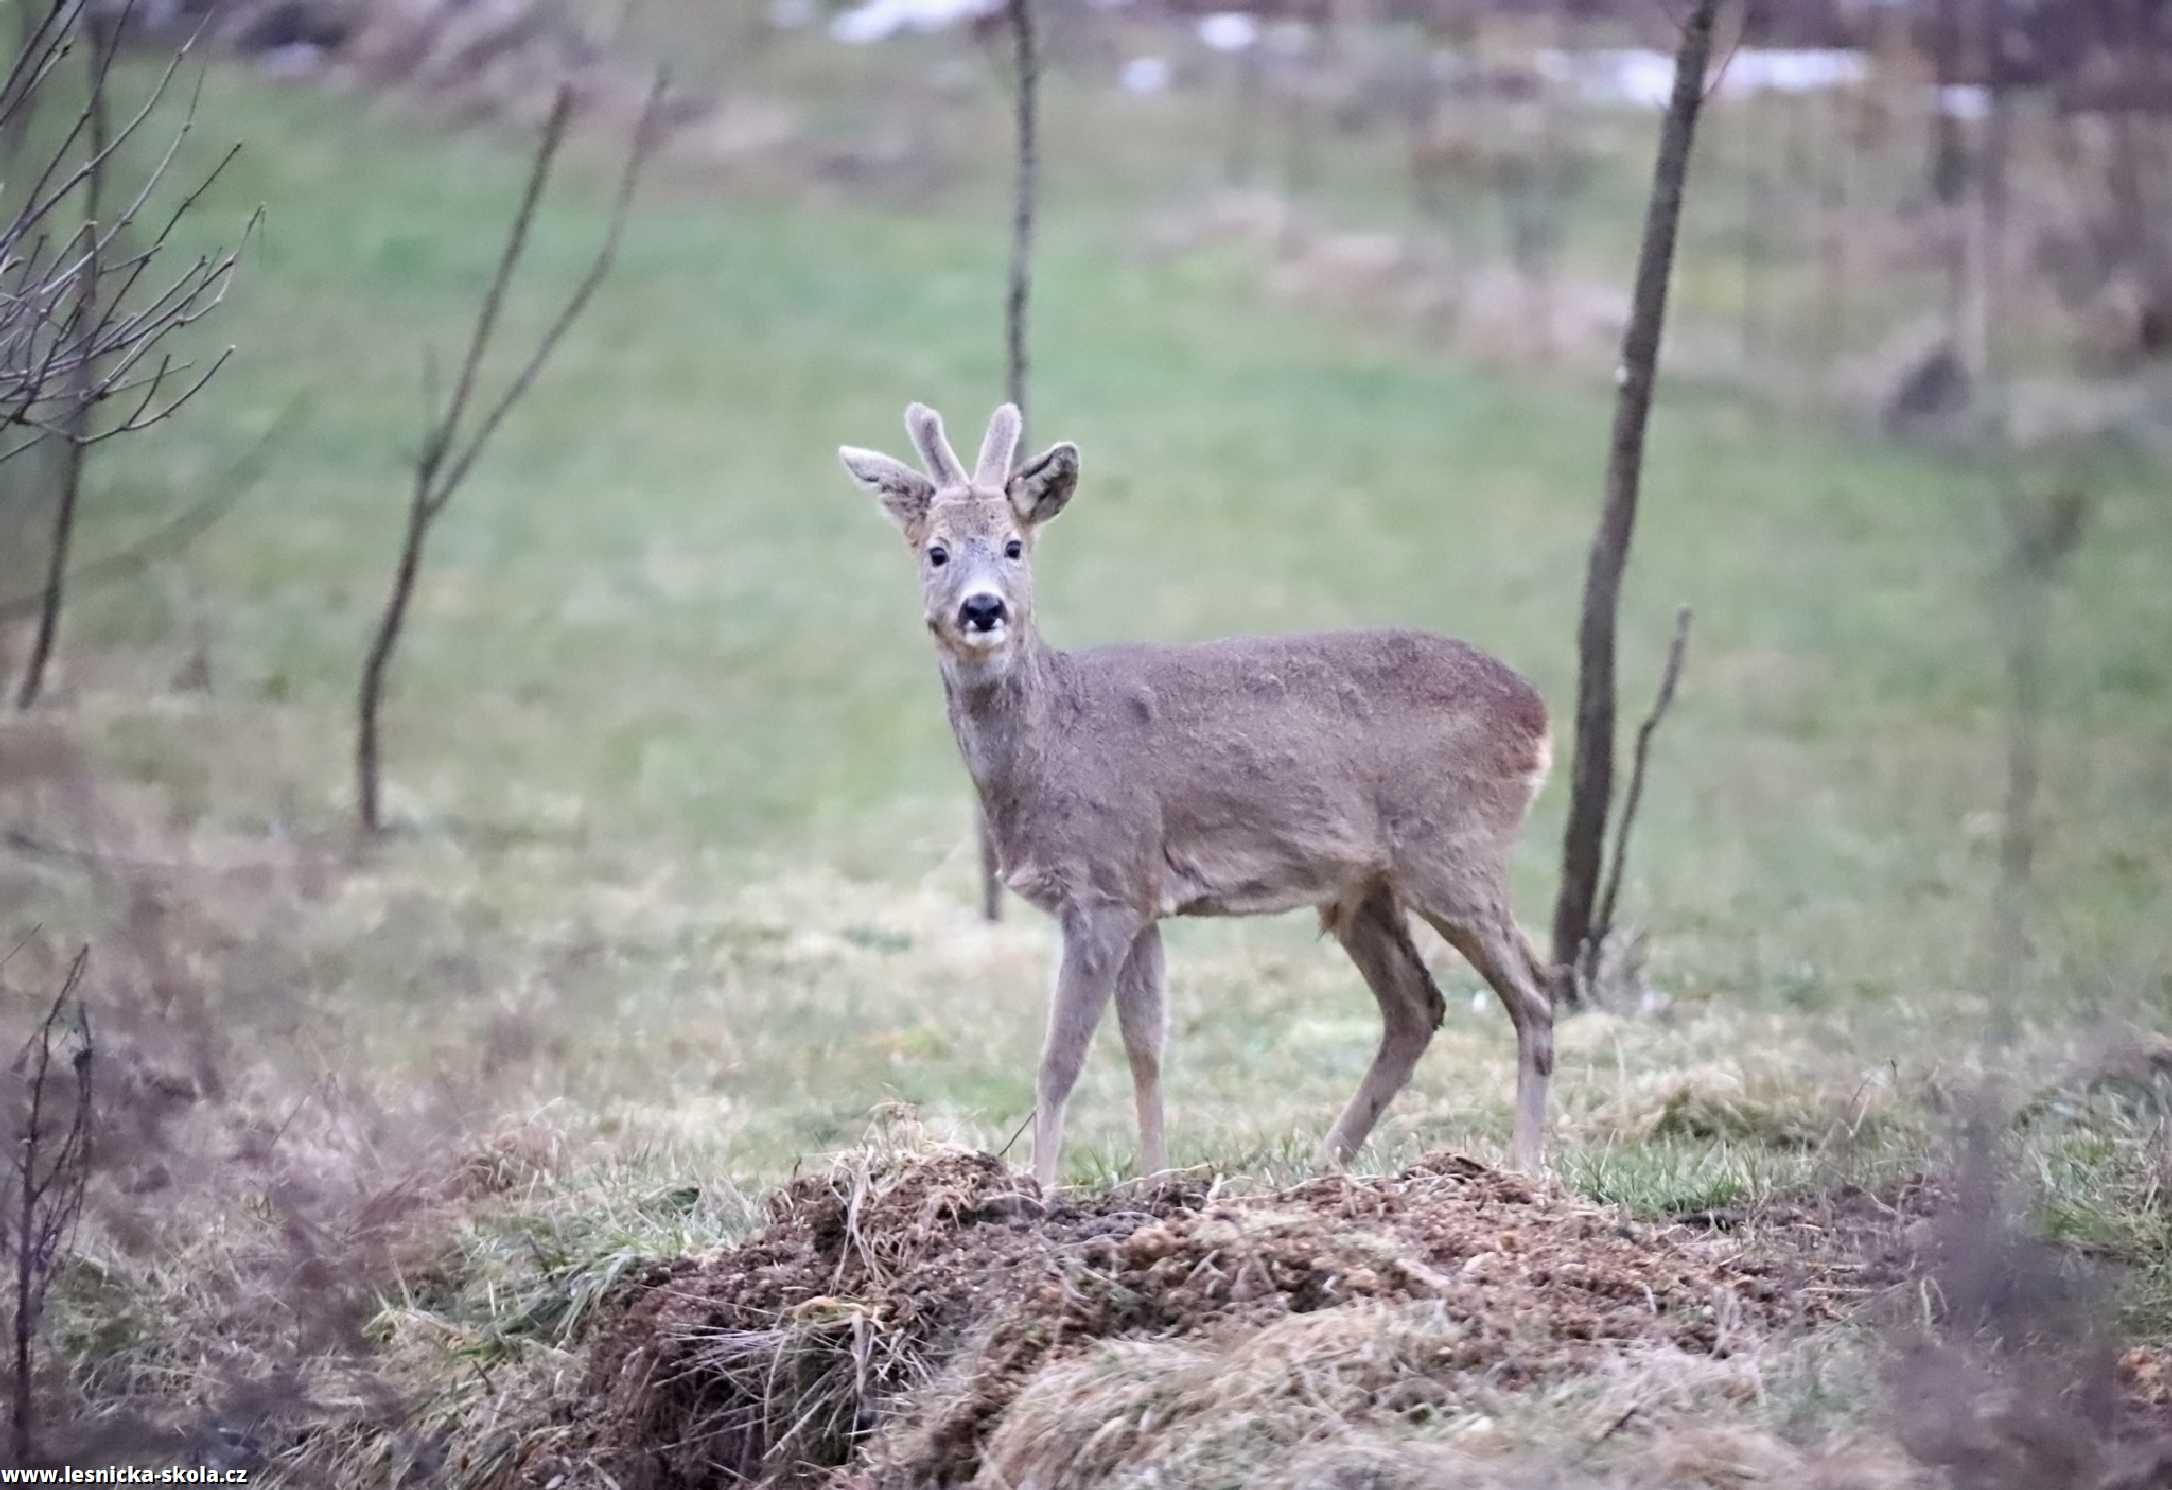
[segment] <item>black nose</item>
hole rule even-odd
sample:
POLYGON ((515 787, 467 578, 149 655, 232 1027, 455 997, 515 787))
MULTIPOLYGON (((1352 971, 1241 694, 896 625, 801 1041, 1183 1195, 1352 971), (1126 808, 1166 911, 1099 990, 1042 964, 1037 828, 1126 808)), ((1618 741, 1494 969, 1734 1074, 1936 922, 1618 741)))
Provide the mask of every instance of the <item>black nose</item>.
POLYGON ((1006 606, 1001 598, 987 594, 975 594, 965 599, 960 606, 959 621, 962 629, 973 632, 988 632, 1007 619, 1006 606))

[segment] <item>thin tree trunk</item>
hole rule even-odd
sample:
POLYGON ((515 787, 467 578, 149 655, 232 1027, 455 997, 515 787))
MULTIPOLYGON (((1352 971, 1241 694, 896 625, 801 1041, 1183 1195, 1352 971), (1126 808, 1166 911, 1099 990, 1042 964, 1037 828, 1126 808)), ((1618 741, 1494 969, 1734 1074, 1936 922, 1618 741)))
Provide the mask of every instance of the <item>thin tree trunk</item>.
MULTIPOLYGON (((1038 170, 1038 98, 1039 66, 1032 0, 1008 0, 1013 39, 1016 76, 1016 168, 1005 326, 1006 354, 1006 396, 1021 412, 1022 430, 1028 412, 1028 318, 1038 170)), ((1020 436, 1020 450, 1024 449, 1024 434, 1020 436)))
MULTIPOLYGON (((70 403, 61 450, 61 464, 45 586, 41 598, 37 628, 16 699, 17 708, 27 710, 37 701, 55 643, 86 455, 82 440, 88 435, 95 375, 90 359, 80 360, 71 376, 70 403)), ((101 162, 108 145, 108 124, 103 87, 105 68, 102 57, 103 46, 117 45, 118 37, 105 42, 93 28, 87 77, 91 95, 88 108, 90 167, 85 181, 84 236, 91 256, 83 271, 76 312, 77 325, 96 327, 99 266, 97 249, 104 169, 101 162)))
MULTIPOLYGON (((15 1268, 12 1331, 12 1384, 10 1419, 10 1447, 17 1467, 32 1464, 34 1427, 31 1364, 31 1344, 34 1331, 33 1309, 36 1297, 37 1210, 40 1194, 37 1176, 45 1092, 45 1071, 42 1064, 28 1084, 28 1104, 25 1126, 16 1137, 16 1152, 12 1157, 17 1170, 17 1215, 12 1219, 15 1268)), ((50 1057, 49 1027, 42 1053, 50 1057)))
MULTIPOLYGON (((2048 622, 2048 587, 2056 554, 2033 551, 2031 518, 2008 463, 2000 457, 1991 475, 2001 486, 2001 509, 2012 554, 2012 589, 1999 604, 2007 626, 2007 667, 2011 692, 1993 956, 2008 990, 2018 988, 2027 947, 2026 906, 2035 857, 2036 802, 2039 782, 2045 634, 2048 622)), ((2003 308, 2010 120, 2004 61, 2005 6, 1998 0, 1985 0, 1984 26, 1990 110, 1983 143, 1979 250, 1981 370, 1985 395, 1994 419, 1995 450, 2003 458, 2009 444, 2005 342, 1998 319, 2003 308)), ((2015 1012, 2007 1004, 1998 1011, 1996 1029, 2003 1036, 2015 1012)))
MULTIPOLYGON (((1021 411, 1020 450, 1024 449, 1024 425, 1029 408, 1028 328, 1031 281, 1031 260, 1038 179, 1037 119, 1039 67, 1033 0, 1008 0, 1008 13, 1014 46, 1016 159, 1010 260, 1005 308, 1006 398, 1021 411)), ((976 833, 980 859, 983 916, 990 922, 1001 920, 1003 887, 995 841, 985 813, 976 813, 976 833)))
POLYGON ((1849 129, 1848 95, 1836 87, 1823 94, 1825 156, 1819 172, 1819 344, 1820 372, 1827 396, 1832 395, 1837 367, 1845 349, 1848 313, 1847 218, 1853 145, 1849 129))
POLYGON ((1612 791, 1615 714, 1615 641, 1620 589, 1633 530, 1644 448, 1684 194, 1719 0, 1696 0, 1682 33, 1670 106, 1663 125, 1618 378, 1620 389, 1608 458, 1602 516, 1591 547, 1579 632, 1579 677, 1570 806, 1563 847, 1563 872, 1552 929, 1556 996, 1574 1000, 1573 981, 1564 976, 1581 959, 1590 933, 1612 791))
POLYGON ((2000 602, 2007 630, 2007 663, 2010 709, 2000 851, 2000 868, 1994 953, 2004 974, 2010 975, 2021 966, 2026 954, 2025 907, 2035 859, 2036 803, 2040 779, 2042 702, 2048 608, 2048 575, 2024 562, 2013 565, 2011 590, 2000 602))
MULTIPOLYGON (((62 605, 67 561, 71 546, 85 452, 72 437, 64 437, 61 446, 61 469, 56 486, 54 518, 45 584, 41 593, 37 627, 15 701, 19 710, 29 709, 37 702, 55 643, 62 605)), ((70 432, 79 432, 79 419, 71 411, 70 432)))
POLYGON ((1293 200, 1314 188, 1320 173, 1318 80, 1330 76, 1339 65, 1338 8, 1332 6, 1321 16, 1316 43, 1308 48, 1309 55, 1286 57, 1283 72, 1283 104, 1286 126, 1286 146, 1283 175, 1285 196, 1293 200))
POLYGON ((1978 34, 1989 106, 1981 137, 1979 203, 1973 244, 1966 256, 1969 266, 1965 320, 1967 343, 1966 367, 1982 386, 2004 441, 2004 393, 2000 328, 2006 201, 2006 165, 2010 139, 2008 103, 2005 92, 2003 33, 2006 13, 1998 0, 1980 0, 1978 34))
POLYGON ((1955 214, 1964 197, 1969 160, 1959 121, 1949 109, 1946 92, 1959 77, 1962 43, 1960 0, 1940 0, 1937 19, 1931 174, 1932 197, 1943 213, 1939 222, 1946 276, 1945 318, 1947 340, 1955 357, 1962 357, 1967 313, 1968 253, 1965 233, 1955 214))
POLYGON ((1943 90, 1958 84, 1962 46, 1961 0, 1938 0, 1934 38, 1935 87, 1929 174, 1932 199, 1945 206, 1957 205, 1964 195, 1967 160, 1959 122, 1947 106, 1943 90))
POLYGON ((356 765, 359 815, 364 829, 373 834, 381 830, 379 747, 379 718, 386 675, 416 583, 429 517, 426 488, 418 481, 393 585, 367 654, 359 691, 356 765))
POLYGON ((1762 361, 1766 247, 1765 224, 1771 209, 1767 164, 1761 149, 1760 107, 1754 96, 1744 100, 1739 128, 1744 152, 1744 210, 1742 256, 1743 303, 1740 324, 1740 354, 1745 378, 1753 383, 1762 361))
POLYGON ((1251 186, 1255 175, 1257 122, 1263 79, 1263 64, 1259 54, 1264 44, 1256 40, 1252 44, 1235 53, 1232 60, 1236 70, 1232 106, 1231 134, 1226 169, 1227 185, 1235 187, 1251 186))
MULTIPOLYGON (((1565 232, 1562 218, 1566 215, 1562 113, 1575 109, 1574 89, 1541 89, 1539 93, 1540 124, 1536 148, 1537 159, 1532 207, 1538 221, 1539 252, 1532 257, 1533 272, 1528 283, 1534 298, 1531 306, 1539 361, 1550 366, 1557 356, 1555 266, 1565 232)), ((1559 10, 1548 8, 1546 45, 1557 54, 1568 51, 1568 22, 1559 10)))

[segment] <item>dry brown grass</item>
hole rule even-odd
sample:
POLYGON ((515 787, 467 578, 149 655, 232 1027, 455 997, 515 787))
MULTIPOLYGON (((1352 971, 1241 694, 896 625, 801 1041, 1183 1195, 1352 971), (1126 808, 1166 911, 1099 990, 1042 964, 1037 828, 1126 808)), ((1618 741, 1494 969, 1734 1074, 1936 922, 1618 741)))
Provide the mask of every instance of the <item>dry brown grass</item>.
MULTIPOLYGON (((1893 1490, 1932 1482, 1885 1433, 1819 1430, 1807 1446, 1788 1437, 1777 1399, 1839 1369, 1794 1345, 1765 1343, 1723 1359, 1664 1350, 1630 1353, 1573 1385, 1522 1399, 1441 1367, 1467 1324, 1433 1304, 1386 1309, 1340 1309, 1291 1319, 1205 1346, 1115 1345, 1046 1370, 1028 1387, 991 1442, 983 1480, 1021 1490, 1081 1490, 1087 1486, 1361 1485, 1413 1490, 1467 1486, 1716 1487, 1807 1485, 1836 1490, 1893 1490), (1714 1410, 1738 1421, 1711 1427, 1714 1410)), ((1871 1368, 1863 1356, 1846 1362, 1860 1372, 1871 1368)))
POLYGON ((1889 1074, 1872 1071, 1850 1091, 1802 1072, 1738 1064, 1702 1066, 1661 1074, 1618 1096, 1599 1116, 1598 1127, 1606 1141, 1633 1143, 1672 1139, 1741 1143, 1787 1150, 1812 1150, 1877 1140, 1896 1118, 1897 1104, 1889 1074))

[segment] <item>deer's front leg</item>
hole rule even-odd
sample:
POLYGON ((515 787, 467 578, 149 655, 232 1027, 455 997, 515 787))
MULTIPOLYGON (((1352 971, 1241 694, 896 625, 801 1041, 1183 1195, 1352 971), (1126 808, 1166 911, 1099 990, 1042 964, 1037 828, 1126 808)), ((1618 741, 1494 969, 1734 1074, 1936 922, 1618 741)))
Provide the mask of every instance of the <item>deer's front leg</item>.
POLYGON ((1161 1077, 1161 1064, 1166 1022, 1164 998, 1165 965, 1160 930, 1151 924, 1138 934, 1118 975, 1115 996, 1120 1026, 1132 1074, 1140 1138, 1140 1170, 1148 1176, 1167 1169, 1161 1077))
POLYGON ((1071 911, 1063 918, 1063 953, 1053 995, 1036 1093, 1034 1159, 1036 1175, 1043 1189, 1054 1188, 1058 1175, 1066 1104, 1080 1072, 1095 1029, 1110 1000, 1120 968, 1139 929, 1139 919, 1126 913, 1071 911))

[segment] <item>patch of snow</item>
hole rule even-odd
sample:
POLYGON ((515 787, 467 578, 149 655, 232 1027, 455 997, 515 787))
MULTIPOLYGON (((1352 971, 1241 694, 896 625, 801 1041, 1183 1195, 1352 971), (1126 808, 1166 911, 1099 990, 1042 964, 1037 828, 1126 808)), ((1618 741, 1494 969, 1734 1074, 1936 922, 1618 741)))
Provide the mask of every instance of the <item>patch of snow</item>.
POLYGON ((1549 48, 1538 51, 1534 60, 1537 71, 1549 81, 1572 87, 1589 102, 1664 106, 1671 93, 1674 68, 1672 57, 1647 49, 1612 49, 1573 51, 1549 48))
POLYGON ((863 0, 862 4, 834 16, 828 30, 833 39, 846 44, 862 45, 883 41, 905 31, 931 32, 996 11, 1001 0, 863 0))
MULTIPOLYGON (((1664 108, 1671 96, 1675 73, 1672 56, 1648 49, 1599 49, 1576 51, 1545 49, 1536 56, 1536 67, 1549 80, 1573 87, 1590 102, 1664 108)), ((1739 97, 1765 93, 1806 94, 1864 83, 1870 76, 1869 60, 1860 52, 1844 49, 1743 48, 1736 51, 1716 73, 1721 95, 1739 97)))
POLYGON ((1197 31, 1200 41, 1211 49, 1224 52, 1245 51, 1259 42, 1260 25, 1250 13, 1238 11, 1224 11, 1207 14, 1199 21, 1197 31))
POLYGON ((1172 70, 1167 60, 1158 56, 1141 56, 1128 60, 1120 70, 1118 77, 1119 86, 1124 92, 1137 96, 1155 96, 1169 91, 1173 77, 1172 70))
POLYGON ((1799 94, 1860 85, 1870 80, 1870 63, 1863 53, 1846 49, 1741 49, 1726 66, 1721 85, 1724 94, 1770 93, 1799 94))

